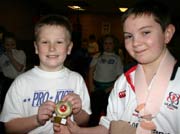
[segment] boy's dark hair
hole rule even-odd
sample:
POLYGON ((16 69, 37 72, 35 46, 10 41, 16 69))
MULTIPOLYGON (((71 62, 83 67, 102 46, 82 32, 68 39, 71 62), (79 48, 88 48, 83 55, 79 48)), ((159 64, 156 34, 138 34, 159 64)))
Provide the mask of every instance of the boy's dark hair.
POLYGON ((5 39, 10 38, 15 40, 16 42, 16 37, 14 33, 12 32, 7 32, 4 34, 3 41, 4 43, 5 39))
POLYGON ((157 1, 153 1, 150 0, 146 1, 141 1, 137 2, 134 6, 128 9, 123 15, 121 19, 123 24, 127 18, 131 15, 132 15, 132 14, 136 16, 147 15, 153 15, 155 19, 156 22, 160 24, 163 31, 165 31, 166 27, 170 24, 172 23, 171 20, 170 10, 168 8, 165 4, 157 1))
POLYGON ((62 26, 66 28, 69 33, 70 37, 71 40, 72 36, 72 25, 68 18, 64 16, 58 15, 45 15, 47 16, 43 16, 36 24, 34 29, 35 41, 38 37, 38 33, 40 28, 45 25, 51 25, 62 26))

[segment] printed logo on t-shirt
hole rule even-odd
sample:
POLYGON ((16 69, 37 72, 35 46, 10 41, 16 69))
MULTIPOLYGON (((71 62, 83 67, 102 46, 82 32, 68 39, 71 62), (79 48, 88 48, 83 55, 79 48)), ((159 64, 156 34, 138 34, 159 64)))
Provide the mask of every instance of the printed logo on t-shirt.
POLYGON ((114 64, 115 62, 115 60, 113 59, 108 59, 102 58, 100 62, 100 63, 104 64, 108 63, 106 64, 114 64))
POLYGON ((60 89, 62 90, 57 90, 56 94, 55 95, 51 95, 51 93, 50 93, 48 89, 48 91, 44 90, 40 90, 33 93, 32 98, 31 95, 27 98, 24 98, 23 101, 24 103, 29 102, 27 103, 32 103, 32 107, 39 107, 40 105, 48 100, 50 100, 56 103, 60 101, 60 99, 61 101, 63 97, 68 94, 73 92, 73 90, 69 89, 60 89))
POLYGON ((152 130, 152 133, 155 134, 169 134, 171 133, 160 132, 156 130, 152 130))
POLYGON ((108 64, 114 64, 115 62, 115 60, 113 59, 109 59, 108 62, 108 64))
POLYGON ((167 99, 166 97, 166 102, 164 103, 167 107, 168 108, 171 110, 178 109, 178 106, 180 98, 180 94, 175 93, 173 92, 169 92, 167 99))
POLYGON ((119 97, 122 98, 126 97, 126 90, 119 92, 119 97))

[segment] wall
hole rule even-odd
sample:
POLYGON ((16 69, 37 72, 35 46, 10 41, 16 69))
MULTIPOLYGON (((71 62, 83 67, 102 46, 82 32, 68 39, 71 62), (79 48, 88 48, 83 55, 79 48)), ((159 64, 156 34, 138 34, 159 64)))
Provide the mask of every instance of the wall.
POLYGON ((26 40, 32 39, 33 27, 33 19, 32 21, 33 15, 33 9, 31 5, 25 0, 1 0, 0 3, 0 25, 4 26, 8 31, 11 31, 15 33, 17 37, 18 38, 26 40))
POLYGON ((110 24, 110 33, 113 33, 115 35, 122 41, 122 31, 120 19, 120 15, 110 15, 104 14, 106 15, 96 14, 76 14, 74 15, 70 15, 70 17, 73 23, 76 23, 78 16, 82 29, 82 38, 89 38, 87 37, 91 34, 95 34, 97 38, 100 38, 103 34, 103 24, 105 23, 110 24))
MULTIPOLYGON (((34 53, 34 49, 32 39, 33 41, 33 30, 34 24, 42 12, 49 13, 51 12, 51 9, 47 9, 46 7, 44 11, 41 11, 42 7, 42 5, 38 4, 38 1, 30 0, 0 0, 0 25, 4 26, 8 31, 11 31, 15 33, 17 37, 20 41, 19 47, 25 50, 25 52, 26 52, 30 62, 34 62, 34 56, 32 56, 34 53)), ((80 14, 74 13, 69 13, 71 14, 62 13, 65 14, 69 17, 73 24, 75 31, 78 22, 81 26, 80 32, 83 39, 84 38, 88 38, 89 35, 93 33, 94 34, 99 38, 102 36, 102 25, 105 23, 110 24, 110 33, 114 34, 118 37, 121 42, 123 42, 122 37, 122 31, 120 19, 121 16, 117 14, 99 14, 79 13, 80 14)), ((179 31, 172 46, 172 47, 176 54, 180 52, 179 41, 179 35, 180 37, 179 31)))

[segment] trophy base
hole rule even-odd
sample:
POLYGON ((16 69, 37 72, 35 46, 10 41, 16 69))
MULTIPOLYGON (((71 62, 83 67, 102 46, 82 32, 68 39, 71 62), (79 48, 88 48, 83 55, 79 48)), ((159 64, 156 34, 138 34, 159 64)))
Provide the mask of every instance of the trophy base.
POLYGON ((54 122, 57 123, 64 125, 66 125, 66 119, 59 117, 55 116, 54 118, 54 122))

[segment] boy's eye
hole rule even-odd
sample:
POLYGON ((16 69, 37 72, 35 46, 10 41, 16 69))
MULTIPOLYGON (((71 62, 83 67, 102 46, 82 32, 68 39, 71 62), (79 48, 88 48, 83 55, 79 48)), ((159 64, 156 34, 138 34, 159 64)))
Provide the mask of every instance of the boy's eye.
POLYGON ((44 41, 41 43, 46 44, 47 44, 47 41, 44 41))
POLYGON ((124 39, 128 39, 132 38, 132 35, 128 34, 126 34, 125 36, 124 34, 124 39))
POLYGON ((144 30, 143 35, 146 35, 150 33, 150 31, 145 31, 144 30))
POLYGON ((62 44, 64 42, 60 41, 57 41, 57 44, 62 44))
POLYGON ((48 42, 46 41, 40 41, 41 44, 48 44, 48 42))

